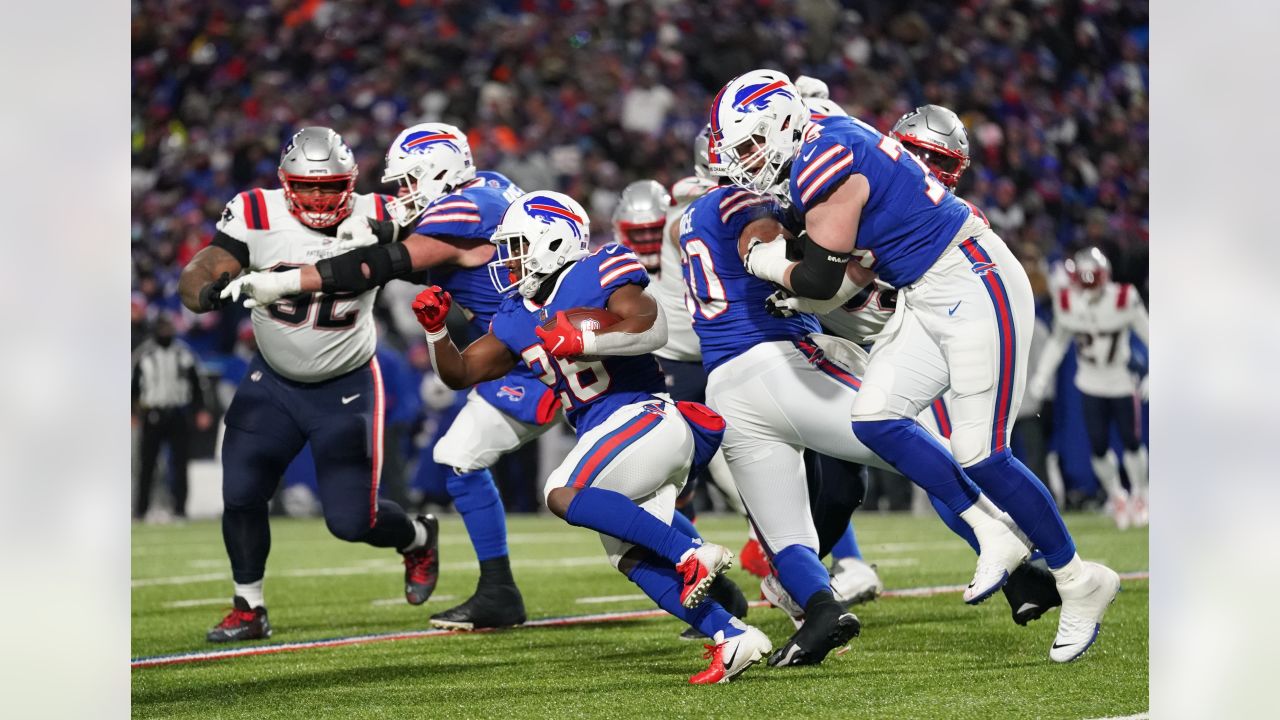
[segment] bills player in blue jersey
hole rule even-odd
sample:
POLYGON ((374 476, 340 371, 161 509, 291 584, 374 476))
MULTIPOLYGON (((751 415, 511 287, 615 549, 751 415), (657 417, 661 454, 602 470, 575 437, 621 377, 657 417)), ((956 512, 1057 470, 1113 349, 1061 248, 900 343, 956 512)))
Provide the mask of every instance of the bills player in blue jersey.
POLYGON ((644 291, 650 279, 635 254, 616 244, 591 254, 588 250, 589 226, 586 213, 576 201, 560 193, 541 191, 524 195, 512 202, 493 237, 499 256, 490 266, 495 287, 506 296, 487 333, 460 353, 443 328, 452 298, 437 286, 420 293, 413 307, 426 332, 434 364, 445 383, 458 389, 500 377, 522 362, 555 392, 579 443, 546 481, 547 508, 571 524, 597 530, 613 564, 666 610, 713 638, 711 667, 689 679, 692 683, 727 682, 770 651, 769 639, 705 597, 714 578, 731 564, 732 553, 716 544, 701 544, 672 525, 675 498, 691 472, 706 464, 718 447, 724 422, 702 404, 672 402, 663 394, 664 380, 651 353, 667 341, 665 318, 655 299, 644 291), (571 325, 564 311, 582 307, 607 309, 620 321, 596 332, 571 325))
MULTIPOLYGON (((861 382, 849 367, 865 364, 865 353, 853 345, 822 334, 815 315, 804 313, 781 318, 767 312, 765 300, 775 289, 772 284, 747 273, 743 260, 749 238, 763 233, 772 238, 781 230, 782 209, 771 199, 729 185, 719 187, 693 202, 681 218, 681 243, 686 262, 684 272, 690 306, 708 374, 707 403, 727 420, 723 452, 761 540, 771 557, 783 590, 794 602, 793 616, 804 615, 804 625, 769 660, 774 665, 816 664, 859 632, 861 624, 834 599, 828 574, 819 559, 819 537, 811 510, 802 449, 806 448, 847 461, 889 468, 855 436, 847 418, 861 382), (845 357, 846 363, 833 361, 828 355, 845 357)), ((1008 528, 1002 516, 966 479, 946 476, 919 483, 932 494, 938 496, 994 547, 1010 546, 1016 561, 1029 553, 1008 528)), ((1004 559, 986 556, 973 582, 993 592, 999 587, 1004 559)), ((857 288, 850 278, 843 293, 857 288)))
MULTIPOLYGON (((862 388, 852 408, 853 433, 912 481, 939 477, 970 478, 1013 517, 1043 554, 1056 578, 1063 605, 1050 659, 1063 663, 1080 657, 1096 639, 1104 613, 1120 588, 1119 575, 1103 565, 1082 561, 1047 489, 1008 449, 1010 429, 1025 386, 1033 301, 1025 271, 997 235, 896 140, 855 119, 838 117, 809 122, 795 86, 782 73, 758 69, 731 80, 717 95, 711 107, 713 142, 727 176, 744 189, 776 196, 804 219, 803 254, 798 263, 787 258, 782 243, 757 242, 746 257, 750 272, 808 298, 832 298, 850 271, 866 279, 873 272, 899 292, 899 307, 874 350, 862 388), (924 431, 914 418, 947 389, 951 391, 951 454, 924 431)), ((970 586, 964 598, 973 604, 986 598, 986 589, 970 586)), ((989 549, 979 533, 983 556, 989 549)))
MULTIPOLYGON (((487 265, 496 252, 489 239, 510 202, 522 191, 498 172, 476 171, 464 132, 444 123, 423 123, 403 130, 388 150, 383 182, 400 184, 401 192, 386 207, 394 223, 379 240, 393 240, 407 228, 414 228, 401 243, 369 245, 370 235, 339 240, 354 249, 352 261, 361 259, 361 252, 377 253, 385 247, 402 252, 409 260, 377 280, 399 277, 444 287, 462 308, 476 336, 485 333, 501 299, 490 281, 487 265), (409 271, 427 270, 426 276, 408 275, 409 271)), ((461 604, 432 615, 431 623, 438 627, 467 630, 518 625, 527 619, 523 601, 511 571, 503 504, 489 468, 502 456, 548 431, 556 417, 557 405, 554 395, 524 367, 517 367, 509 374, 477 386, 433 452, 433 460, 454 470, 446 485, 472 541, 481 570, 476 592, 461 604)), ((319 266, 298 271, 303 289, 314 287, 324 267, 319 266)), ((347 271, 329 271, 336 276, 347 271)))

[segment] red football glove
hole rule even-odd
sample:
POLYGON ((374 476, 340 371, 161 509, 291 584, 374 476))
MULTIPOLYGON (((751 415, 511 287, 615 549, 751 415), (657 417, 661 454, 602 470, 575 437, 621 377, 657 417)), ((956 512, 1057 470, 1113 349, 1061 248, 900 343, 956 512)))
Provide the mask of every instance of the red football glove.
POLYGON ((449 312, 452 301, 451 295, 438 286, 431 286, 418 294, 412 304, 413 311, 418 321, 427 333, 433 335, 442 332, 445 326, 445 320, 449 312))
POLYGON ((535 332, 550 355, 557 358, 566 358, 581 355, 584 351, 582 332, 569 321, 564 311, 558 311, 555 316, 555 321, 551 329, 547 330, 541 327, 535 327, 535 332))

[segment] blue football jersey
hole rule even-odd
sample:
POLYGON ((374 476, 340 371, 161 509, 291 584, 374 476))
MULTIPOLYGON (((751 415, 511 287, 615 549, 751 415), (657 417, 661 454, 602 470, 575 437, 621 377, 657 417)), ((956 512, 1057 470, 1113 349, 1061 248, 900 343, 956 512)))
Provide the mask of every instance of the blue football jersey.
MULTIPOLYGON (((511 201, 505 195, 505 191, 482 182, 478 184, 474 182, 453 193, 437 199, 422 214, 415 232, 435 237, 489 240, 502 218, 511 201)), ((441 267, 431 269, 429 273, 430 282, 440 286, 451 294, 454 300, 472 314, 471 324, 480 333, 484 333, 502 301, 490 279, 487 266, 475 268, 441 267)))
POLYGON ((971 212, 964 202, 952 194, 901 144, 855 118, 830 117, 811 123, 791 168, 789 189, 793 204, 801 213, 850 174, 863 174, 870 186, 870 196, 861 213, 854 251, 855 261, 876 272, 880 278, 897 289, 915 282, 931 267, 953 239, 971 212))
POLYGON ((579 437, 603 421, 621 406, 654 399, 652 394, 665 391, 665 382, 653 355, 555 359, 547 353, 535 331, 559 311, 582 307, 606 308, 612 292, 627 284, 649 285, 648 274, 633 253, 618 244, 610 244, 572 265, 557 278, 556 286, 544 305, 540 306, 514 293, 505 298, 494 320, 490 332, 508 347, 530 371, 555 391, 569 423, 574 426, 579 437))
POLYGON ((809 333, 821 331, 814 315, 801 314, 788 318, 775 317, 766 312, 765 299, 777 289, 771 283, 747 273, 738 251, 738 239, 747 225, 763 217, 783 218, 776 202, 734 187, 722 186, 695 200, 681 217, 682 270, 686 287, 686 301, 693 318, 693 327, 700 341, 704 367, 708 371, 762 342, 802 338, 809 333))

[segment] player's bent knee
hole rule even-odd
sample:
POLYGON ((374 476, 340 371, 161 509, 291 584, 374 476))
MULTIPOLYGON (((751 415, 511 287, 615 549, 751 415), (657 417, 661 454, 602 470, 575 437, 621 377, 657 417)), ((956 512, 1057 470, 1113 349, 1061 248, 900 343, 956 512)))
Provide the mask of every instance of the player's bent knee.
POLYGON ((955 428, 950 439, 951 451, 956 461, 963 467, 968 467, 978 463, 990 456, 990 434, 989 430, 972 431, 955 428))
POLYGON ((577 493, 576 489, 569 487, 554 487, 546 495, 546 504, 549 510, 558 517, 563 519, 567 518, 569 506, 577 493))
POLYGON ((325 516, 326 527, 334 537, 349 542, 359 542, 367 535, 372 528, 367 514, 362 516, 354 513, 338 516, 325 516))
POLYGON ((853 421, 886 419, 893 416, 888 410, 888 394, 878 386, 864 384, 855 398, 852 407, 851 414, 853 421))
POLYGON ((649 551, 645 549, 628 543, 623 546, 624 550, 620 552, 609 553, 609 557, 610 561, 615 568, 624 575, 629 577, 632 570, 644 560, 649 555, 649 551))

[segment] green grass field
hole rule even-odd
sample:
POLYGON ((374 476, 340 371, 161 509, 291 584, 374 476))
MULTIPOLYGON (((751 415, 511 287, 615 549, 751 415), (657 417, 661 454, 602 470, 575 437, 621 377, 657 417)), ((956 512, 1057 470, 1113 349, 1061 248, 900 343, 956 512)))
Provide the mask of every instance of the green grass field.
MULTIPOLYGON (((688 686, 687 676, 705 667, 701 645, 677 640, 682 625, 670 617, 413 639, 133 669, 133 715, 145 718, 380 718, 632 717, 1090 718, 1131 715, 1148 709, 1148 581, 1126 580, 1094 648, 1076 664, 1056 665, 1047 656, 1057 621, 1056 611, 1024 628, 1013 625, 1002 594, 976 608, 964 605, 958 592, 926 597, 888 597, 854 608, 864 627, 849 651, 816 667, 774 669, 760 663, 728 686, 688 686)), ((276 520, 265 591, 275 635, 266 644, 425 629, 428 615, 470 595, 478 572, 461 521, 453 515, 442 519, 442 578, 429 604, 413 608, 403 602, 400 566, 393 552, 335 541, 319 520, 276 520)), ((229 608, 230 578, 217 521, 179 526, 136 526, 132 538, 132 654, 139 657, 215 649, 203 637, 229 608)), ((531 618, 652 609, 636 588, 610 567, 594 534, 547 516, 510 519, 512 557, 531 618)), ((876 564, 889 590, 966 583, 973 570, 973 554, 936 519, 859 513, 855 520, 864 557, 876 564)), ((1101 515, 1072 515, 1067 520, 1084 554, 1124 573, 1148 569, 1147 531, 1119 532, 1101 515)), ((737 550, 745 537, 742 520, 708 516, 698 522, 706 538, 737 550)), ((779 610, 753 607, 748 619, 779 645, 791 634, 792 624, 779 610)), ((757 580, 736 567, 729 572, 752 600, 759 597, 757 580)))

